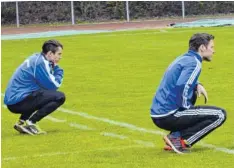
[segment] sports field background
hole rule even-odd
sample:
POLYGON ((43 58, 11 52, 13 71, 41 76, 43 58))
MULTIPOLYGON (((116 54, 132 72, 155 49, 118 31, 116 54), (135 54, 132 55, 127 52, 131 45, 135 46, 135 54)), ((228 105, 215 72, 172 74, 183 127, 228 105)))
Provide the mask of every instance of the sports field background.
MULTIPOLYGON (((67 99, 61 110, 56 111, 48 118, 42 120, 38 125, 49 134, 45 135, 35 136, 20 135, 12 128, 19 116, 11 113, 2 106, 2 168, 9 168, 22 167, 26 168, 57 167, 69 168, 98 167, 129 167, 186 168, 190 167, 197 168, 203 167, 210 168, 232 168, 234 163, 234 105, 233 101, 234 95, 234 27, 215 27, 206 28, 142 30, 60 37, 55 38, 65 46, 61 65, 64 69, 65 75, 61 91, 65 92, 67 99), (208 93, 209 99, 208 105, 216 105, 224 108, 228 111, 227 119, 223 126, 205 138, 200 145, 195 145, 191 153, 183 156, 161 150, 164 145, 160 133, 165 132, 155 127, 150 117, 149 110, 154 93, 167 66, 178 56, 187 51, 189 38, 196 32, 206 32, 215 35, 215 54, 211 63, 204 63, 199 81, 204 85, 208 93)), ((17 66, 27 57, 37 51, 40 52, 42 43, 49 38, 39 38, 41 39, 16 40, 2 41, 2 75, 2 84, 1 88, 3 93, 10 77, 17 66)), ((203 104, 204 99, 200 98, 197 104, 203 104)))

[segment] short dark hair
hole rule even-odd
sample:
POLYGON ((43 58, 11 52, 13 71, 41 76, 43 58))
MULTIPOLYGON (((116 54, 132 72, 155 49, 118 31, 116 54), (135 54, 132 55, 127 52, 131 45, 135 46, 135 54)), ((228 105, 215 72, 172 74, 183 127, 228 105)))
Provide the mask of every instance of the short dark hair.
POLYGON ((55 53, 58 49, 58 47, 61 47, 63 50, 63 46, 59 41, 55 40, 47 40, 49 41, 45 41, 42 47, 42 51, 44 54, 48 54, 46 53, 50 51, 53 53, 55 53))
POLYGON ((195 34, 190 38, 189 43, 189 50, 199 51, 198 50, 198 49, 202 44, 206 46, 208 45, 210 41, 214 39, 214 36, 210 34, 204 33, 197 33, 195 34))

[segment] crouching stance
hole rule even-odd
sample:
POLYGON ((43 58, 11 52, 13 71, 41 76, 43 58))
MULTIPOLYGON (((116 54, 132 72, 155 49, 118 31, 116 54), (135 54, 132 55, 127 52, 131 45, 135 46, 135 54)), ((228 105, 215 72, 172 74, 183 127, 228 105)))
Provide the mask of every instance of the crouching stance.
POLYGON ((36 123, 54 111, 65 102, 65 94, 57 90, 60 86, 62 82, 63 76, 63 70, 58 65, 59 60, 61 59, 63 47, 58 41, 54 40, 49 40, 44 43, 42 47, 42 52, 35 54, 31 56, 22 63, 16 70, 10 80, 7 88, 5 93, 4 102, 7 106, 10 111, 14 113, 21 114, 18 122, 14 125, 14 129, 21 133, 25 133, 31 135, 44 133, 46 132, 42 131, 36 123))
POLYGON ((205 104, 208 99, 207 93, 204 87, 198 82, 198 78, 201 72, 202 61, 211 61, 214 50, 214 36, 204 33, 199 33, 192 36, 189 42, 189 51, 176 59, 171 63, 166 71, 158 89, 153 99, 153 102, 151 108, 151 117, 155 125, 171 132, 163 138, 166 144, 164 150, 172 150, 180 154, 184 153, 196 143, 224 123, 226 119, 226 111, 221 108, 213 106, 194 106, 197 96, 204 95, 205 99, 205 104))

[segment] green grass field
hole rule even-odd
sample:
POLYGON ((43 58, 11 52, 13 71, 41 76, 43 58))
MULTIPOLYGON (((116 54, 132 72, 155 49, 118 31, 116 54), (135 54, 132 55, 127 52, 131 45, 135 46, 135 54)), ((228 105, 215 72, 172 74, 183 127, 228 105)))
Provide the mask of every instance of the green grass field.
MULTIPOLYGON (((2 168, 9 168, 23 167, 28 168, 77 168, 90 167, 106 168, 110 167, 123 168, 147 167, 166 168, 203 168, 232 168, 234 163, 234 105, 233 101, 234 95, 234 27, 214 27, 212 28, 181 29, 143 30, 62 37, 55 38, 64 43, 64 52, 61 64, 65 72, 64 82, 60 90, 66 93, 67 99, 61 110, 56 111, 48 118, 42 120, 39 124, 42 129, 48 132, 48 135, 30 136, 19 134, 12 128, 19 116, 11 113, 2 106, 2 168), (209 100, 208 104, 222 107, 227 110, 228 116, 225 124, 206 137, 201 143, 194 146, 191 153, 186 155, 180 155, 162 150, 163 144, 161 132, 167 133, 155 126, 151 120, 149 110, 154 93, 167 66, 178 56, 187 51, 189 38, 195 32, 206 32, 215 35, 215 45, 216 52, 211 63, 203 63, 202 72, 199 81, 202 82, 208 92, 209 100)), ((26 57, 35 52, 40 51, 42 43, 49 38, 23 40, 2 41, 2 93, 4 93, 7 83, 14 70, 26 57)), ((203 104, 204 99, 200 98, 197 104, 203 104)))

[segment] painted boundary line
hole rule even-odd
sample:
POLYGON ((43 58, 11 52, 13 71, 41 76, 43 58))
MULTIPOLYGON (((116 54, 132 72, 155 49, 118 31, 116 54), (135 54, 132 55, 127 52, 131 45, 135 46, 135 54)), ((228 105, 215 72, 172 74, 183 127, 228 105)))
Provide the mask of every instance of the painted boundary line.
POLYGON ((83 153, 87 153, 99 151, 120 150, 132 148, 144 148, 144 146, 138 145, 133 145, 129 146, 122 146, 111 148, 102 148, 95 150, 78 151, 68 152, 58 152, 44 153, 44 154, 28 156, 28 155, 23 156, 19 156, 11 157, 2 158, 3 161, 7 161, 12 160, 21 159, 34 158, 43 157, 59 155, 77 154, 83 153))
MULTIPOLYGON (((124 135, 120 135, 115 133, 109 132, 100 132, 100 135, 110 137, 119 139, 123 140, 127 140, 126 139, 134 142, 138 144, 142 145, 146 147, 155 147, 154 143, 150 141, 138 140, 132 140, 128 137, 124 135)), ((72 127, 83 130, 88 130, 88 131, 92 130, 96 130, 98 129, 87 127, 89 126, 81 124, 73 123, 68 123, 69 126, 72 127)), ((65 123, 66 121, 67 120, 63 120, 55 118, 50 116, 51 117, 46 117, 46 119, 48 119, 53 122, 61 122, 65 123)))
POLYGON ((62 120, 55 118, 51 116, 47 116, 44 118, 53 122, 62 123, 66 122, 66 120, 62 120))
MULTIPOLYGON (((100 135, 107 136, 120 139, 122 140, 129 139, 129 137, 123 135, 119 135, 114 133, 108 132, 101 132, 100 135)), ((142 145, 146 147, 155 147, 154 143, 149 141, 137 140, 133 140, 133 142, 138 143, 136 144, 142 145)))
MULTIPOLYGON (((121 139, 121 140, 128 139, 138 144, 144 145, 146 147, 155 147, 154 143, 150 141, 138 140, 132 140, 128 137, 124 135, 120 135, 115 133, 109 132, 100 132, 100 135, 104 136, 108 136, 109 137, 121 139)), ((87 125, 79 124, 75 123, 71 122, 73 123, 68 123, 69 126, 72 127, 83 130, 96 130, 98 129, 88 127, 87 125)), ((53 122, 57 122, 64 123, 67 121, 65 120, 63 120, 55 118, 51 116, 48 116, 44 118, 47 119, 53 122)))
MULTIPOLYGON (((166 135, 166 133, 159 131, 157 131, 149 129, 139 127, 132 124, 116 121, 106 118, 98 117, 90 115, 87 113, 74 111, 62 108, 59 108, 58 111, 60 111, 64 113, 72 114, 73 115, 77 115, 86 118, 95 120, 104 122, 112 125, 116 125, 121 127, 128 128, 128 129, 140 132, 148 133, 158 135, 166 135)), ((207 144, 201 141, 201 142, 198 143, 198 145, 218 151, 223 152, 229 154, 234 154, 234 150, 222 147, 218 147, 214 145, 210 144, 207 144)))
MULTIPOLYGON (((95 120, 104 122, 112 125, 116 125, 122 127, 127 128, 131 130, 148 133, 158 135, 166 135, 166 133, 159 131, 157 131, 149 129, 139 127, 132 124, 127 123, 123 122, 116 121, 106 118, 98 117, 90 115, 87 113, 74 111, 63 108, 56 109, 61 112, 70 114, 75 115, 77 115, 86 118, 95 120)), ((201 141, 201 142, 198 143, 198 145, 208 148, 218 151, 220 151, 229 154, 234 154, 234 150, 222 147, 219 147, 211 144, 207 144, 201 141)), ((1 93, 2 96, 5 96, 3 95, 5 94, 1 93)))
POLYGON ((167 135, 164 132, 152 130, 144 128, 139 127, 132 124, 122 122, 111 120, 107 118, 103 118, 90 115, 87 113, 82 112, 78 112, 62 108, 58 108, 60 109, 56 109, 61 112, 70 114, 75 115, 76 115, 89 119, 91 119, 104 122, 112 125, 116 125, 122 127, 127 128, 131 130, 142 132, 154 134, 159 135, 167 135))
MULTIPOLYGON (((53 152, 51 153, 46 153, 38 155, 30 156, 26 156, 28 155, 17 157, 15 156, 11 157, 7 157, 3 158, 3 161, 13 160, 20 159, 24 159, 34 157, 42 157, 51 156, 60 155, 64 155, 80 153, 82 152, 53 152)), ((141 140, 131 140, 139 145, 135 146, 137 145, 131 146, 126 146, 127 148, 136 147, 155 147, 154 143, 153 142, 149 142, 141 140)), ((115 138, 123 140, 130 140, 129 137, 122 135, 117 134, 110 132, 100 132, 100 135, 104 136, 109 137, 115 138)), ((75 123, 69 123, 67 124, 71 127, 74 127, 83 130, 96 130, 95 128, 91 128, 86 125, 79 124, 75 123)), ((52 121, 58 123, 58 122, 62 123, 66 123, 66 120, 63 120, 59 119, 49 116, 45 117, 45 119, 52 121)), ((123 146, 120 147, 122 148, 109 148, 110 150, 115 149, 127 149, 123 146)), ((94 151, 98 151, 103 149, 96 149, 98 150, 92 150, 94 151)), ((103 148, 106 150, 108 150, 108 148, 103 148)), ((85 150, 84 152, 86 152, 85 150)))
MULTIPOLYGON (((101 132, 100 135, 107 136, 120 139, 129 139, 129 137, 122 135, 117 134, 109 132, 101 132)), ((86 125, 79 124, 75 123, 69 123, 67 124, 71 127, 73 127, 83 130, 96 130, 95 128, 91 128, 86 125)), ((154 143, 150 141, 136 140, 134 140, 132 141, 138 144, 143 145, 146 147, 155 147, 154 143)), ((51 116, 47 116, 44 118, 53 122, 60 123, 66 123, 67 121, 62 119, 58 119, 51 116)), ((6 108, 7 108, 5 104, 3 107, 6 108)))

